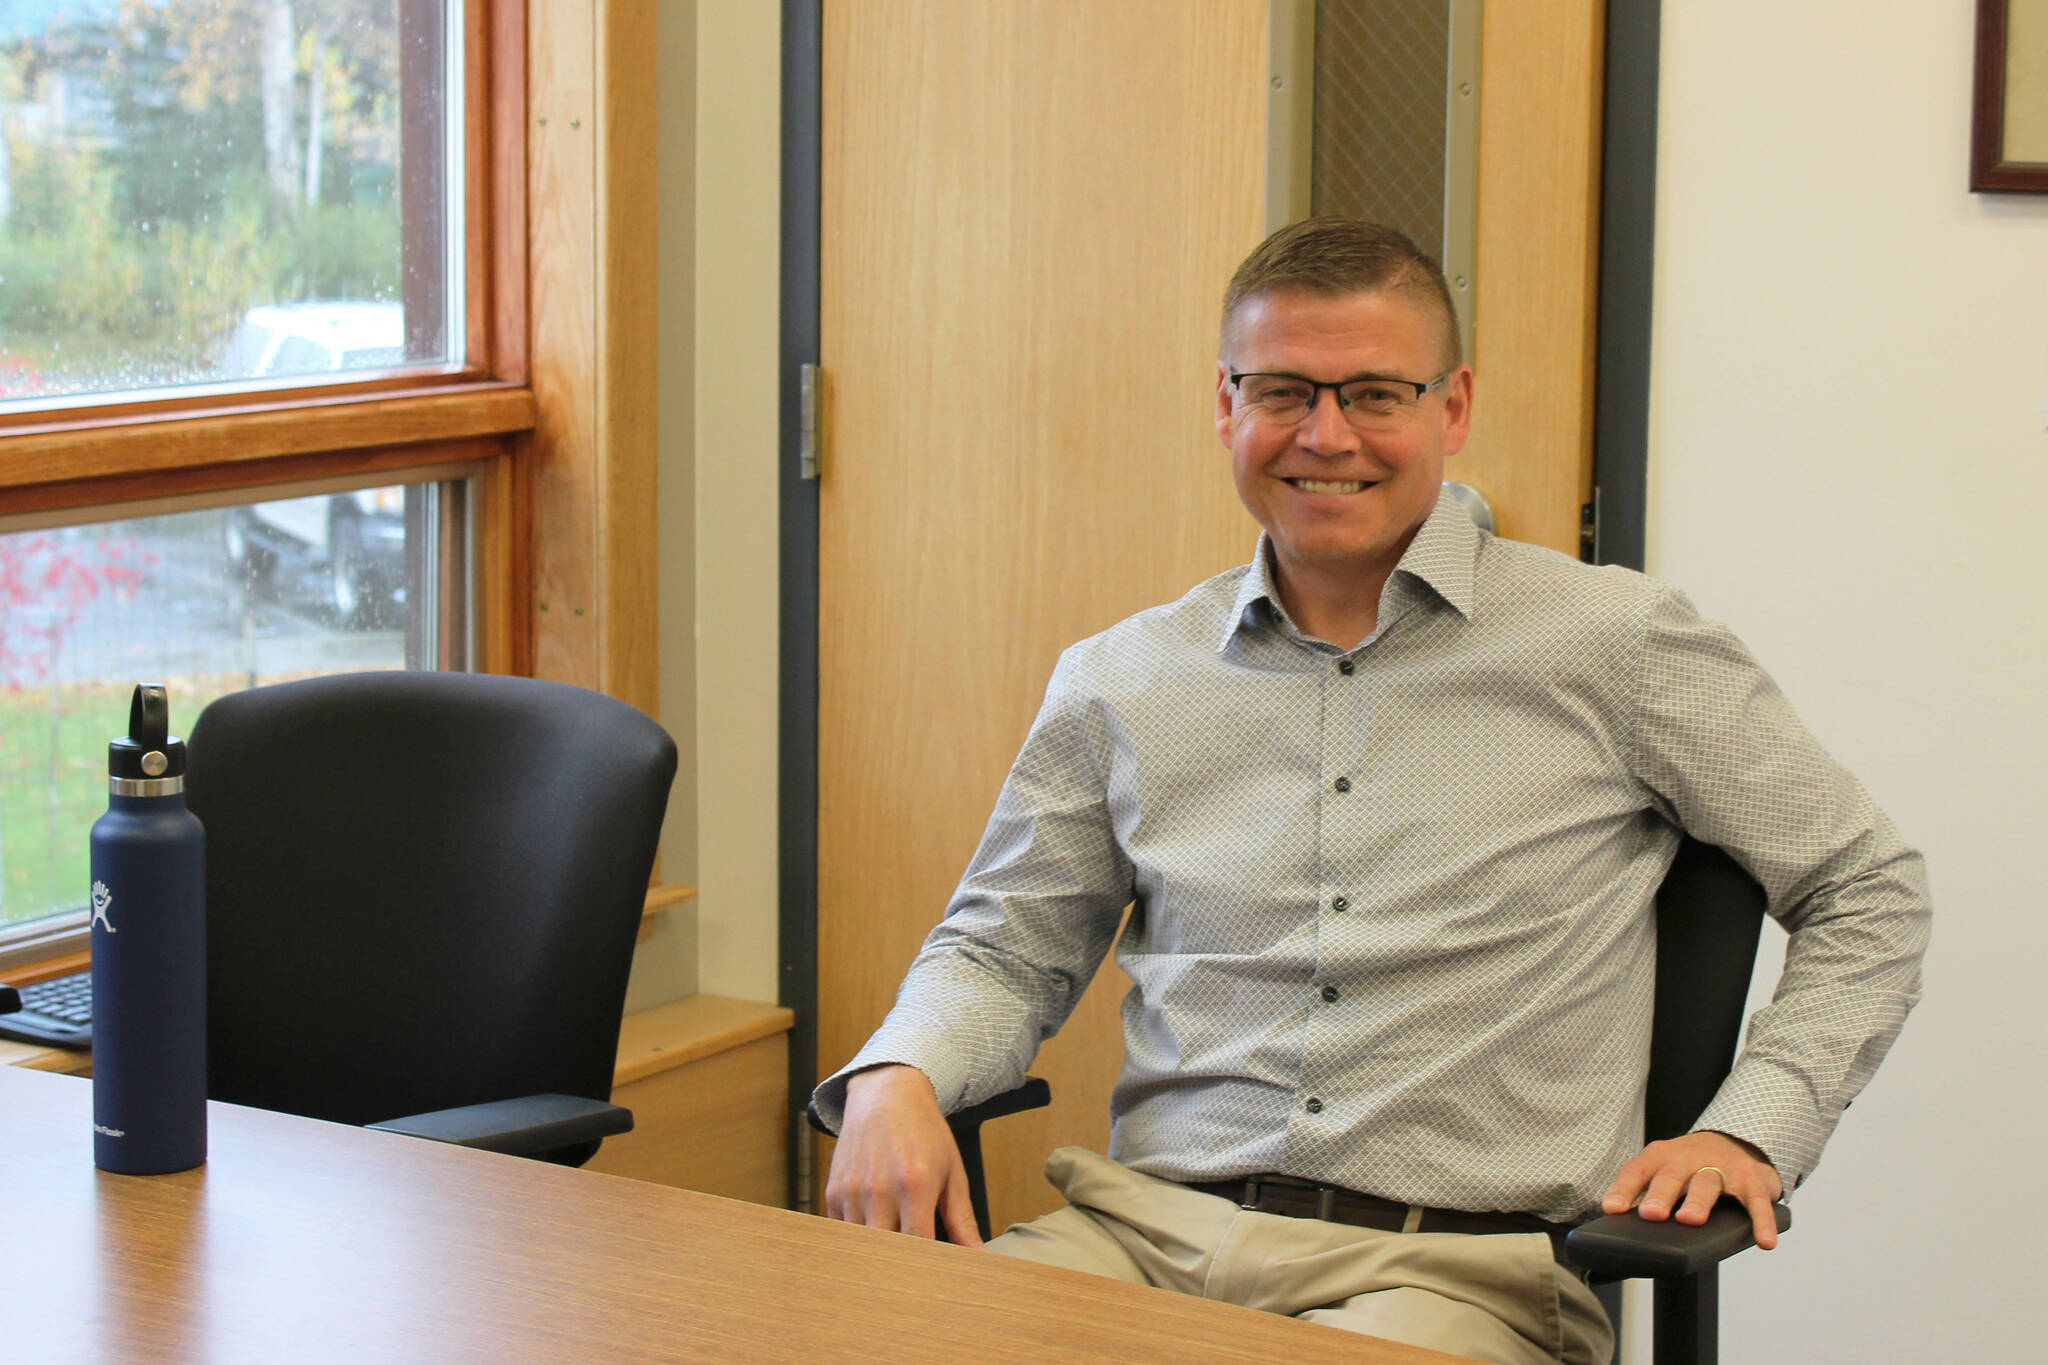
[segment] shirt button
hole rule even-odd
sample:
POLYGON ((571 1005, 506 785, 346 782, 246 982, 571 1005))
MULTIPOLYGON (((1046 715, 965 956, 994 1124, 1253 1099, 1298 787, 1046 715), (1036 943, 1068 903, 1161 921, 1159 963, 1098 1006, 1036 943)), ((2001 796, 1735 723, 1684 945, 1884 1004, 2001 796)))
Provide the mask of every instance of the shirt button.
POLYGON ((1335 791, 1339 793, 1347 793, 1351 788, 1351 784, 1348 777, 1339 777, 1334 784, 1335 791))
POLYGON ((1339 661, 1338 667, 1341 674, 1347 676, 1353 675, 1355 671, 1355 663, 1349 659, 1344 659, 1339 661))
POLYGON ((1334 985, 1325 985, 1321 992, 1322 999, 1327 1003, 1335 1003, 1340 997, 1339 988, 1334 985))
POLYGON ((1305 1110, 1313 1115, 1321 1112, 1323 1108, 1323 1103, 1319 1098, 1311 1097, 1305 1103, 1305 1110))
POLYGON ((1341 912, 1347 911, 1349 907, 1349 903, 1347 898, 1341 895, 1334 898, 1331 904, 1334 911, 1341 912))

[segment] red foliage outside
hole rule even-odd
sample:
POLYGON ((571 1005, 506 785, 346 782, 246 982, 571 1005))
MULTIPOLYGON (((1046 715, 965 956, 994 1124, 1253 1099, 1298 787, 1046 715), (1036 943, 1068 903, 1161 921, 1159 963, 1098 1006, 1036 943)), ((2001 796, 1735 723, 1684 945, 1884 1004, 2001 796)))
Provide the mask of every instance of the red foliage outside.
POLYGON ((155 556, 141 549, 133 534, 86 537, 49 532, 0 535, 0 687, 13 693, 28 685, 50 682, 64 636, 93 602, 106 593, 132 600, 155 556))

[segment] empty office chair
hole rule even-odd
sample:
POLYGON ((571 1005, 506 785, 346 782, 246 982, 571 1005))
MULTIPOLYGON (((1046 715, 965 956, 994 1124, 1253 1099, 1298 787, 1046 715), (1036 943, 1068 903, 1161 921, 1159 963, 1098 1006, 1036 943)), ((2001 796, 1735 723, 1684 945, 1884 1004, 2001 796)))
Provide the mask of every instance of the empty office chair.
MULTIPOLYGON (((1722 850, 1687 837, 1657 894, 1658 958, 1650 1069, 1647 1082, 1645 1141, 1660 1140, 1689 1132, 1734 1063, 1766 900, 1764 891, 1722 850)), ((1647 1222, 1632 1213, 1594 1218, 1567 1236, 1568 1254, 1586 1271, 1620 1330, 1619 1280, 1642 1277, 1656 1280, 1654 1358, 1658 1365, 1711 1365, 1717 1354, 1718 1263, 1753 1244, 1750 1216, 1734 1200, 1724 1200, 1702 1227, 1647 1222)), ((990 1119, 1048 1104, 1051 1092, 1043 1080, 1029 1077, 1020 1087, 948 1116, 968 1177, 976 1220, 984 1240, 991 1235, 979 1127, 990 1119)), ((1791 1226, 1790 1212, 1781 1204, 1776 1208, 1781 1231, 1791 1226)), ((814 1109, 810 1121, 823 1131, 814 1109)))
POLYGON ((191 732, 188 800, 207 830, 208 1094, 222 1100, 580 1165, 602 1138, 631 1128, 630 1113, 608 1103, 630 962, 677 755, 671 738, 639 710, 590 690, 528 679, 474 674, 389 672, 337 676, 257 688, 214 701, 191 732))

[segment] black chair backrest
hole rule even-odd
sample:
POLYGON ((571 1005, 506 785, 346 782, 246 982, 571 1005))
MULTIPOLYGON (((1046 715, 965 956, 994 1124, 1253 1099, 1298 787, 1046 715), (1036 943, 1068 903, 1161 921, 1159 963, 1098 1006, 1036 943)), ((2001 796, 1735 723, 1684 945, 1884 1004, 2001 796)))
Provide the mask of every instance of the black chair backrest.
POLYGON ((633 707, 585 689, 527 679, 471 674, 390 672, 329 677, 253 689, 212 702, 191 733, 188 798, 207 833, 209 1093, 215 1098, 353 1124, 535 1093, 609 1097, 628 971, 677 752, 666 732, 633 707))
POLYGON ((1686 837, 1656 897, 1658 943, 1652 1049, 1646 1097, 1645 1129, 1648 1140, 1660 1140, 1690 1132, 1732 1067, 1742 1028, 1760 928, 1767 902, 1763 888, 1722 849, 1686 837))

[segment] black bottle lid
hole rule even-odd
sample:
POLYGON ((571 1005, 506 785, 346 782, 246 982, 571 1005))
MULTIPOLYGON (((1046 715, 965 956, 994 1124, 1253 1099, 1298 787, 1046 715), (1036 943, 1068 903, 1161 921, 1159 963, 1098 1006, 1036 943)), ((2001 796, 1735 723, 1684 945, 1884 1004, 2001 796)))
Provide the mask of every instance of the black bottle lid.
POLYGON ((128 733, 109 742, 109 777, 131 780, 147 780, 184 777, 187 770, 186 746, 183 740, 168 733, 169 714, 166 688, 160 684, 138 684, 133 693, 128 733))

